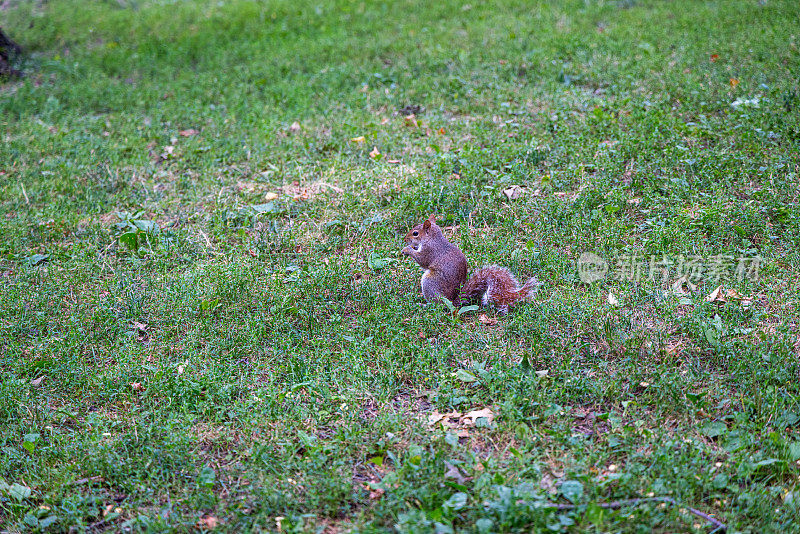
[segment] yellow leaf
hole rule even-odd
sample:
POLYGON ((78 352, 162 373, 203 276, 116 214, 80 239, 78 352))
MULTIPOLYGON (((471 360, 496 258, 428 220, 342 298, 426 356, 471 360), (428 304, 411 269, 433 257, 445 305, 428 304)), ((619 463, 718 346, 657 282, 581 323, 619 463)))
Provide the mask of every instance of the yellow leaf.
POLYGON ((370 158, 375 159, 379 156, 381 155, 378 149, 374 146, 372 150, 369 154, 370 158))
POLYGON ((358 137, 352 138, 351 141, 355 143, 360 144, 364 143, 366 139, 365 138, 364 136, 360 136, 358 137))

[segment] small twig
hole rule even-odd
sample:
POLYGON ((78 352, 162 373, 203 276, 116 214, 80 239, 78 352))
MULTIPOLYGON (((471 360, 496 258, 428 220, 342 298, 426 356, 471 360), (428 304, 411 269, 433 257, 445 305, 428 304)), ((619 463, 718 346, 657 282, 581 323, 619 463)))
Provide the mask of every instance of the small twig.
MULTIPOLYGON (((599 507, 607 509, 616 509, 631 505, 636 505, 649 502, 662 502, 667 503, 684 508, 693 514, 705 520, 717 528, 712 532, 727 530, 727 526, 723 523, 711 516, 697 509, 680 505, 677 501, 669 497, 650 497, 646 498, 640 498, 626 499, 617 501, 596 503, 599 507)), ((547 503, 546 507, 561 510, 571 510, 585 505, 547 503)))
POLYGON ((27 194, 23 183, 21 182, 20 181, 20 186, 24 197, 26 202, 26 205, 30 205, 30 203, 29 198, 27 194))

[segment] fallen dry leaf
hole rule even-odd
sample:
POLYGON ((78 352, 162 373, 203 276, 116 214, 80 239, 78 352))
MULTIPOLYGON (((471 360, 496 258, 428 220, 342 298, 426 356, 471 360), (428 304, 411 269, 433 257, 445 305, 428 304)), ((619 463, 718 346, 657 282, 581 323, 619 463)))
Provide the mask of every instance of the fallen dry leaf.
POLYGON ((199 132, 198 130, 192 128, 188 129, 179 131, 179 135, 183 137, 190 137, 198 134, 199 132))
POLYGON ((735 290, 731 289, 725 291, 725 297, 730 299, 737 300, 745 300, 745 298, 739 293, 735 290))
POLYGON ((482 314, 479 316, 479 320, 482 324, 490 326, 497 324, 498 320, 495 318, 491 318, 486 315, 486 314, 482 314))
POLYGON ((705 297, 705 302, 714 302, 725 303, 726 301, 725 297, 723 293, 722 287, 721 285, 714 289, 711 293, 705 297))
POLYGON ((137 392, 141 392, 145 389, 143 385, 139 382, 131 382, 130 385, 133 391, 137 392))
POLYGON ((414 113, 404 116, 404 122, 405 126, 414 128, 418 128, 418 123, 416 117, 414 113))
POLYGON ((441 421, 445 426, 452 427, 457 426, 457 423, 454 423, 450 420, 454 419, 456 420, 460 419, 461 415, 460 413, 455 411, 453 412, 440 413, 435 410, 428 416, 428 424, 431 426, 441 421))
POLYGON ((376 488, 376 489, 371 490, 369 494, 369 499, 372 500, 377 500, 381 498, 384 494, 385 490, 380 488, 376 488))
POLYGON ((35 387, 38 387, 42 382, 44 378, 44 375, 41 376, 33 380, 31 380, 30 384, 35 387))
POLYGON ((387 160, 387 162, 391 164, 399 164, 400 162, 400 160, 392 159, 387 160))
POLYGON ((165 160, 172 156, 175 148, 174 146, 168 145, 170 146, 165 146, 163 147, 163 151, 160 157, 163 160, 165 160))
POLYGON ((351 141, 355 143, 360 144, 364 143, 366 141, 365 136, 360 136, 352 138, 351 137, 351 141))
POLYGON ((619 306, 619 301, 617 297, 610 292, 609 293, 607 299, 608 303, 613 306, 619 306))
POLYGON ((289 130, 292 132, 297 132, 301 130, 301 126, 299 122, 295 121, 290 125, 289 130))
POLYGON ((462 416, 461 420, 463 424, 468 425, 475 425, 478 418, 486 418, 487 422, 491 423, 496 415, 490 408, 484 408, 480 410, 474 410, 467 413, 462 416))
POLYGON ((503 190, 503 194, 510 200, 514 200, 518 198, 523 194, 524 190, 521 186, 517 185, 513 185, 508 188, 503 190))
POLYGON ((438 132, 439 134, 444 135, 446 132, 445 128, 443 127, 438 130, 438 132))
POLYGON ((712 62, 716 62, 719 58, 719 55, 717 54, 712 54, 710 57, 710 61, 712 62))
POLYGON ((216 517, 208 515, 203 517, 198 520, 197 527, 201 529, 206 529, 210 530, 215 529, 219 525, 219 521, 216 517))
POLYGON ((447 469, 444 475, 444 478, 450 478, 455 480, 459 484, 463 484, 472 478, 470 477, 465 477, 456 466, 445 460, 444 464, 447 469))
POLYGON ((373 159, 379 158, 377 157, 381 155, 381 154, 377 148, 377 147, 374 146, 372 150, 372 151, 369 152, 369 157, 373 159))
POLYGON ((435 410, 428 416, 428 423, 429 425, 433 425, 439 421, 443 418, 445 414, 442 414, 435 410))
POLYGON ((732 89, 739 85, 739 80, 735 78, 730 78, 729 83, 732 89))
POLYGON ((264 197, 266 201, 271 201, 276 199, 280 196, 275 192, 267 192, 264 197))

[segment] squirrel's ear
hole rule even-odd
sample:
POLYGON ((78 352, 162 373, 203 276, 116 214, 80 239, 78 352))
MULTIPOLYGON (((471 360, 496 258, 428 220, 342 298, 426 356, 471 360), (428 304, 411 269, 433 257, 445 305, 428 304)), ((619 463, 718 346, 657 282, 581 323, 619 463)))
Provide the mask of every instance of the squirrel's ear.
POLYGON ((429 218, 428 220, 425 220, 423 224, 423 229, 427 231, 431 226, 431 222, 429 218))

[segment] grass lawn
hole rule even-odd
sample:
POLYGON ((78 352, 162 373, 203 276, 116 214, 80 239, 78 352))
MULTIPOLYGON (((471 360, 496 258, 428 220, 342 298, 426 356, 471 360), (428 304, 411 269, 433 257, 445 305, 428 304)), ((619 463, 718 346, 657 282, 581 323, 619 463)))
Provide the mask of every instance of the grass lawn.
POLYGON ((796 0, 589 0, 476 2, 277 0, 8 0, 0 3, 0 27, 26 49, 23 79, 0 84, 0 532, 197 531, 334 532, 722 532, 690 507, 727 525, 728 532, 799 532, 800 523, 800 10, 796 0), (433 212, 475 268, 493 262, 545 282, 535 299, 502 316, 492 309, 453 315, 443 306, 422 306, 418 267, 399 253, 406 230, 433 212))

